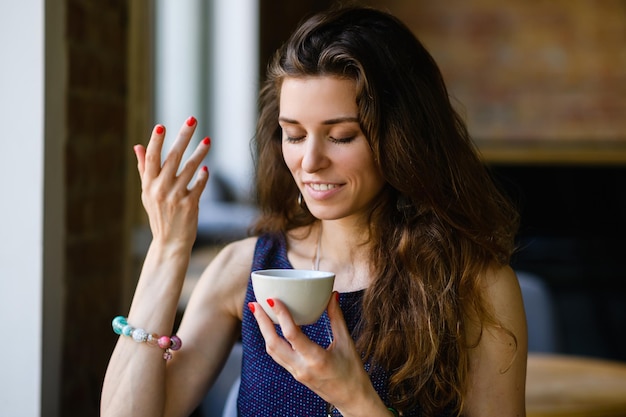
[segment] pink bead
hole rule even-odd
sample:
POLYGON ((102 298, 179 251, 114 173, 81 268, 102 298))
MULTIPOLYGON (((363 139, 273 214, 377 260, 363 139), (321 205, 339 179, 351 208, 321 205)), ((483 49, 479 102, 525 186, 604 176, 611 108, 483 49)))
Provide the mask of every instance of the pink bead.
POLYGON ((158 346, 163 349, 166 349, 170 347, 171 341, 169 337, 167 336, 161 336, 158 340, 158 346))

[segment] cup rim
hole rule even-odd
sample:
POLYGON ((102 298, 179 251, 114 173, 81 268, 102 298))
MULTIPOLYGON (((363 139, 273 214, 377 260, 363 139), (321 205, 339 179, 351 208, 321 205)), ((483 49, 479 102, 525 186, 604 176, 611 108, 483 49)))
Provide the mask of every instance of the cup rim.
POLYGON ((326 279, 335 277, 335 273, 327 271, 323 271, 308 269, 284 268, 283 269, 278 268, 264 269, 253 271, 250 275, 266 279, 280 279, 303 280, 307 280, 326 279), (293 271, 296 271, 303 274, 303 276, 293 276, 293 271))

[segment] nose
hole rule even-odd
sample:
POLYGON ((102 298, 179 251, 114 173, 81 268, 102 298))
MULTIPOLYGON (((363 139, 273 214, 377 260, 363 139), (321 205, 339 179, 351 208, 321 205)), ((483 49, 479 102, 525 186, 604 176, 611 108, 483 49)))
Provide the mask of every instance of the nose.
POLYGON ((309 172, 315 172, 327 166, 329 159, 326 153, 326 143, 323 137, 311 135, 305 143, 301 164, 304 171, 309 172))

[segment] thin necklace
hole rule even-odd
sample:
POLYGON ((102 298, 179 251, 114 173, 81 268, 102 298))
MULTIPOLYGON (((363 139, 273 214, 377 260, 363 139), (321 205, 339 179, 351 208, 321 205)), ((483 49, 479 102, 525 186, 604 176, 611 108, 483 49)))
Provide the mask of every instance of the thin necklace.
MULTIPOLYGON (((316 251, 314 259, 313 266, 314 270, 319 271, 319 266, 321 254, 321 245, 322 227, 320 222, 320 228, 317 240, 316 251)), ((335 408, 333 404, 326 402, 326 417, 333 417, 335 408)), ((331 341, 332 343, 332 338, 331 341)))
POLYGON ((321 243, 322 227, 320 222, 320 228, 318 236, 317 243, 316 251, 313 265, 313 269, 317 271, 319 270, 319 266, 321 254, 321 243))

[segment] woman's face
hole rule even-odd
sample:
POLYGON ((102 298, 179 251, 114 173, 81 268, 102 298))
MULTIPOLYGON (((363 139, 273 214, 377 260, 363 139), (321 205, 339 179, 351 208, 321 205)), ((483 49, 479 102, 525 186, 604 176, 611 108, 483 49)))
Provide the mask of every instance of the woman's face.
POLYGON ((383 177, 375 163, 369 144, 360 127, 356 99, 356 83, 352 80, 327 76, 298 78, 285 78, 281 89, 279 123, 282 129, 282 145, 283 157, 301 192, 311 213, 319 219, 332 220, 363 214, 384 185, 383 177))

